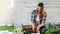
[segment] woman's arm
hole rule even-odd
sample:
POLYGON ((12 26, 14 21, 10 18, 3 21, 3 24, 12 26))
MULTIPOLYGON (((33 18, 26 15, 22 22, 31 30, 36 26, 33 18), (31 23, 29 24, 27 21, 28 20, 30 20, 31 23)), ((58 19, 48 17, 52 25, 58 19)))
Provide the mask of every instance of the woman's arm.
POLYGON ((45 26, 45 23, 42 23, 38 25, 39 28, 45 26))
POLYGON ((34 31, 35 28, 34 23, 32 20, 32 30, 34 31))
POLYGON ((41 27, 45 26, 45 23, 47 15, 45 11, 44 16, 42 20, 42 23, 37 26, 37 32, 41 27))
POLYGON ((41 27, 46 26, 44 25, 46 24, 42 23, 38 25, 36 31, 38 32, 39 31, 41 27))
POLYGON ((46 16, 47 18, 47 14, 48 13, 44 12, 44 18, 43 16, 42 23, 37 27, 40 27, 45 26, 46 16))
POLYGON ((31 16, 32 28, 33 32, 35 27, 34 24, 34 11, 32 11, 31 16))

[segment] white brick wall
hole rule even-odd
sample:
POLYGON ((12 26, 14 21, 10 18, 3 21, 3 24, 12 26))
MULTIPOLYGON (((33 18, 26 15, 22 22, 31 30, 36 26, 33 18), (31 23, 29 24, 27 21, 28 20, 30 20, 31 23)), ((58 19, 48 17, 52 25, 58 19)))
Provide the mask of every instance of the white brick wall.
POLYGON ((60 13, 59 15, 60 11, 59 8, 60 10, 60 0, 15 0, 14 3, 15 1, 14 6, 14 24, 20 23, 27 24, 31 24, 31 20, 30 22, 31 16, 31 12, 35 9, 37 8, 37 4, 40 2, 43 2, 45 5, 45 10, 47 13, 47 22, 50 22, 55 24, 56 23, 60 22, 60 13))
POLYGON ((47 17, 47 21, 52 23, 57 24, 60 22, 60 13, 59 15, 60 11, 59 8, 60 10, 60 0, 47 0, 45 3, 46 11, 48 15, 47 17))

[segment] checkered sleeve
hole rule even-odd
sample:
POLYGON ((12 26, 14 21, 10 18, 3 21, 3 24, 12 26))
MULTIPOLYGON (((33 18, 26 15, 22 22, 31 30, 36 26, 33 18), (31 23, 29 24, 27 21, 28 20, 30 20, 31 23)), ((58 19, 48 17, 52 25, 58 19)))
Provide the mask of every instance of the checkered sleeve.
POLYGON ((35 20, 34 19, 34 11, 32 11, 31 14, 31 21, 35 20))
POLYGON ((42 20, 42 23, 45 23, 46 21, 47 14, 45 14, 42 20))
POLYGON ((46 19, 46 17, 43 17, 42 22, 43 23, 45 23, 46 19))

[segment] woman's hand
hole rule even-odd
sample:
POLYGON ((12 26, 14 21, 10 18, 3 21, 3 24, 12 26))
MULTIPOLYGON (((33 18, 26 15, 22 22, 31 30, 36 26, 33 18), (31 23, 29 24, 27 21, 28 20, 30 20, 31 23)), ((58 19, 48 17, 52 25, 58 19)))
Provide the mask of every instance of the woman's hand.
POLYGON ((34 32, 35 27, 36 26, 32 25, 32 29, 34 32))
POLYGON ((36 29, 37 33, 40 29, 40 28, 44 26, 46 24, 43 23, 39 25, 38 25, 36 29))
POLYGON ((36 31, 38 32, 40 28, 41 27, 37 26, 36 31))
POLYGON ((33 20, 32 23, 32 29, 34 32, 35 26, 33 20))

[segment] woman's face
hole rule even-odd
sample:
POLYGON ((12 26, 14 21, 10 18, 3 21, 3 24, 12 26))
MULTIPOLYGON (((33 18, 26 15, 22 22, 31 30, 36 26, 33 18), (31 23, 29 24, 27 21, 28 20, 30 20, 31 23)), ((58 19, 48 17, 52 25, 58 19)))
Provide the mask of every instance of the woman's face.
POLYGON ((41 10, 41 7, 39 5, 37 8, 38 12, 42 11, 41 10))

